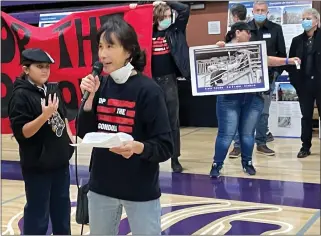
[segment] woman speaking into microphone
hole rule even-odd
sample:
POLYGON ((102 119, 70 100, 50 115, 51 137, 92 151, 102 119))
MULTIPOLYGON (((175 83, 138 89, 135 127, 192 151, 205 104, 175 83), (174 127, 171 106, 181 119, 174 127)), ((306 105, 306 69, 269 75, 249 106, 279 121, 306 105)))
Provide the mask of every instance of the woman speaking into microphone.
POLYGON ((80 86, 83 93, 87 90, 90 94, 79 117, 79 137, 83 137, 87 132, 106 132, 111 133, 122 132, 130 134, 135 140, 128 142, 117 148, 94 148, 92 154, 88 196, 89 204, 89 222, 91 234, 110 235, 117 235, 123 207, 126 212, 131 230, 133 234, 147 235, 161 235, 161 215, 159 177, 159 163, 168 160, 173 152, 173 146, 170 125, 164 97, 162 90, 153 80, 142 74, 146 61, 145 53, 140 48, 136 33, 131 25, 118 16, 110 16, 109 20, 102 26, 97 36, 99 46, 98 55, 100 60, 103 64, 103 71, 110 75, 100 78, 89 75, 83 78, 80 86))

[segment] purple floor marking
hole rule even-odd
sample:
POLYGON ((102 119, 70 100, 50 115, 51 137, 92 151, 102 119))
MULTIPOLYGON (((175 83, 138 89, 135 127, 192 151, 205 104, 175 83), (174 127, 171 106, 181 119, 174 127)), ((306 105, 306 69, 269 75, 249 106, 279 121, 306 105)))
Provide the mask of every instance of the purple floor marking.
POLYGON ((164 232, 166 235, 191 235, 198 230, 209 224, 214 221, 224 217, 231 216, 235 214, 253 211, 254 210, 247 209, 249 210, 229 210, 220 212, 210 213, 199 215, 192 216, 188 218, 182 220, 178 222, 172 226, 164 232))
POLYGON ((232 227, 231 228, 226 234, 227 235, 260 235, 264 233, 265 232, 273 230, 278 230, 282 227, 280 225, 270 224, 254 222, 245 221, 237 220, 239 221, 235 221, 231 222, 232 227))
MULTIPOLYGON (((207 175, 189 174, 177 174, 163 171, 160 175, 160 185, 163 193, 202 197, 250 202, 255 203, 262 203, 320 209, 320 184, 291 182, 289 181, 282 181, 255 179, 228 177, 222 177, 217 180, 210 179, 207 175)), ((178 222, 161 233, 165 235, 191 234, 208 224, 216 219, 241 212, 253 211, 253 209, 247 209, 239 211, 227 211, 211 213, 195 216, 186 219, 178 222)), ((271 230, 276 230, 281 227, 278 225, 250 222, 240 220, 232 222, 232 227, 227 234, 240 235, 249 234, 258 235, 271 230)), ((19 162, 11 161, 2 161, 2 178, 12 180, 22 180, 21 172, 19 162)), ((89 175, 87 166, 78 166, 79 181, 87 183, 89 175)), ((131 232, 127 218, 120 222, 120 234, 126 234, 131 232)), ((162 209, 162 215, 181 209, 188 208, 195 205, 167 207, 162 209)), ((75 184, 75 167, 70 165, 71 179, 71 184, 75 184)), ((18 223, 20 229, 23 229, 23 217, 18 223)), ((52 232, 51 222, 49 224, 47 235, 52 232)), ((76 206, 76 202, 72 202, 72 207, 76 206)))
MULTIPOLYGON (((207 175, 191 174, 180 174, 168 172, 160 172, 160 185, 163 193, 212 198, 240 201, 290 206, 316 209, 320 209, 321 202, 320 195, 320 184, 270 180, 230 177, 222 177, 218 180, 210 179, 207 175)), ((1 175, 2 179, 17 180, 22 180, 21 172, 19 162, 13 161, 2 161, 2 171, 1 175)), ((83 179, 83 183, 87 181, 89 176, 87 166, 78 166, 78 173, 79 179, 83 179)), ((70 166, 71 176, 71 183, 75 185, 75 166, 70 166)))
POLYGON ((118 235, 126 235, 131 232, 129 223, 128 218, 123 219, 120 223, 119 227, 119 231, 118 235))

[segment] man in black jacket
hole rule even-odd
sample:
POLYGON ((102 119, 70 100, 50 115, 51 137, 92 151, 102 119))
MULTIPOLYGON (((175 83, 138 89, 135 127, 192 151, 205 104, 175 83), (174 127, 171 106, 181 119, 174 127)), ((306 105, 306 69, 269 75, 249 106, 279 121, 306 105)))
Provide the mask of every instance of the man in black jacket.
MULTIPOLYGON (((174 172, 182 172, 183 169, 178 160, 180 153, 180 136, 179 113, 179 103, 177 83, 177 77, 183 77, 188 80, 190 79, 189 49, 186 38, 186 28, 190 13, 190 9, 189 5, 172 1, 165 2, 161 1, 153 1, 154 9, 153 25, 154 29, 153 31, 152 62, 152 76, 153 78, 163 90, 165 94, 166 103, 169 115, 170 124, 172 129, 172 134, 174 141, 174 154, 171 158, 171 166, 174 172)), ((130 7, 134 8, 135 4, 131 4, 130 7)), ((140 2, 138 4, 148 3, 146 2, 140 2)))
POLYGON ((320 17, 320 13, 315 9, 309 8, 304 10, 302 17, 302 25, 304 32, 293 39, 290 49, 289 57, 293 57, 293 56, 301 58, 302 64, 300 70, 298 70, 292 66, 286 67, 289 74, 291 84, 294 86, 298 95, 302 115, 301 124, 302 134, 301 132, 302 147, 297 156, 299 158, 305 158, 311 154, 310 149, 312 145, 311 141, 312 139, 312 127, 314 104, 317 104, 319 116, 321 111, 321 40, 320 17))
MULTIPOLYGON (((258 41, 265 40, 267 47, 267 52, 268 56, 286 57, 286 51, 285 42, 281 26, 268 20, 267 18, 268 12, 268 4, 264 1, 255 1, 253 5, 253 20, 249 22, 251 29, 251 37, 250 41, 258 41)), ((273 139, 273 137, 271 133, 268 134, 268 126, 269 110, 272 98, 272 93, 274 88, 275 82, 276 77, 283 73, 283 67, 269 67, 269 73, 270 87, 269 93, 263 94, 264 102, 264 109, 256 127, 256 137, 257 151, 262 154, 269 156, 275 155, 274 151, 267 147, 267 141, 273 139)), ((240 143, 239 138, 237 133, 234 139, 234 146, 233 150, 229 154, 229 158, 236 158, 240 156, 241 152, 240 147, 240 143)))
MULTIPOLYGON (((254 19, 248 23, 252 29, 251 32, 251 41, 256 41, 265 40, 267 48, 267 55, 270 56, 282 57, 283 58, 287 57, 286 50, 285 42, 281 26, 267 19, 268 11, 268 4, 264 1, 256 1, 253 6, 253 15, 254 19)), ((269 156, 275 155, 274 151, 267 147, 266 143, 267 143, 268 124, 269 110, 272 98, 272 94, 275 84, 275 80, 283 71, 285 67, 268 67, 269 74, 270 86, 270 90, 268 93, 263 95, 264 99, 264 109, 256 127, 256 137, 257 151, 262 154, 269 156)))

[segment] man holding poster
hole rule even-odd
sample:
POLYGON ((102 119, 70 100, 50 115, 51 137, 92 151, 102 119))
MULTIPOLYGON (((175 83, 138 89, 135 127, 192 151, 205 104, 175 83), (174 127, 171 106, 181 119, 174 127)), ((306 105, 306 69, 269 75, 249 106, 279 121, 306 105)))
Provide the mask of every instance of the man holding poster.
MULTIPOLYGON (((267 54, 270 56, 286 57, 286 52, 282 29, 279 25, 267 19, 267 16, 269 12, 268 6, 265 1, 255 1, 253 4, 253 20, 248 23, 251 28, 251 41, 258 41, 265 40, 267 43, 267 54)), ((270 156, 275 154, 275 152, 266 146, 267 141, 269 109, 270 107, 272 92, 276 77, 282 73, 282 68, 269 67, 269 82, 271 88, 269 92, 263 95, 264 99, 264 109, 262 114, 259 119, 256 129, 256 137, 257 151, 262 154, 270 156)), ((234 146, 233 150, 229 154, 229 158, 235 158, 239 157, 241 153, 240 146, 240 141, 238 133, 237 133, 234 139, 234 146)), ((235 4, 230 10, 233 15, 233 9, 239 4, 235 4)))
MULTIPOLYGON (((253 5, 253 15, 254 19, 249 22, 251 29, 251 41, 258 41, 262 40, 266 41, 267 45, 267 55, 270 56, 285 58, 287 57, 286 50, 285 42, 283 34, 283 31, 281 26, 267 19, 267 16, 269 12, 268 5, 266 1, 256 1, 253 5)), ((256 127, 256 137, 257 151, 264 155, 271 156, 276 155, 274 151, 267 147, 268 120, 269 114, 269 110, 272 98, 273 87, 275 86, 275 81, 278 76, 281 75, 284 69, 283 67, 269 67, 269 71, 270 91, 266 94, 264 94, 264 109, 262 114, 259 119, 258 123, 256 127)))

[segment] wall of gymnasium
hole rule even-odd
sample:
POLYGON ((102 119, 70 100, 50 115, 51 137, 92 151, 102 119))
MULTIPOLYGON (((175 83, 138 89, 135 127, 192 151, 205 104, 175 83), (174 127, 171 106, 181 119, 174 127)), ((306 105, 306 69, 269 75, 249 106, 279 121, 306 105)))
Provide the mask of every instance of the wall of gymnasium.
POLYGON ((205 9, 195 10, 191 10, 191 13, 187 28, 187 39, 189 46, 194 46, 214 44, 218 41, 224 39, 224 35, 226 34, 228 13, 228 1, 221 1, 219 2, 205 2, 205 9), (208 21, 220 21, 221 27, 221 35, 212 35, 208 34, 208 21))

